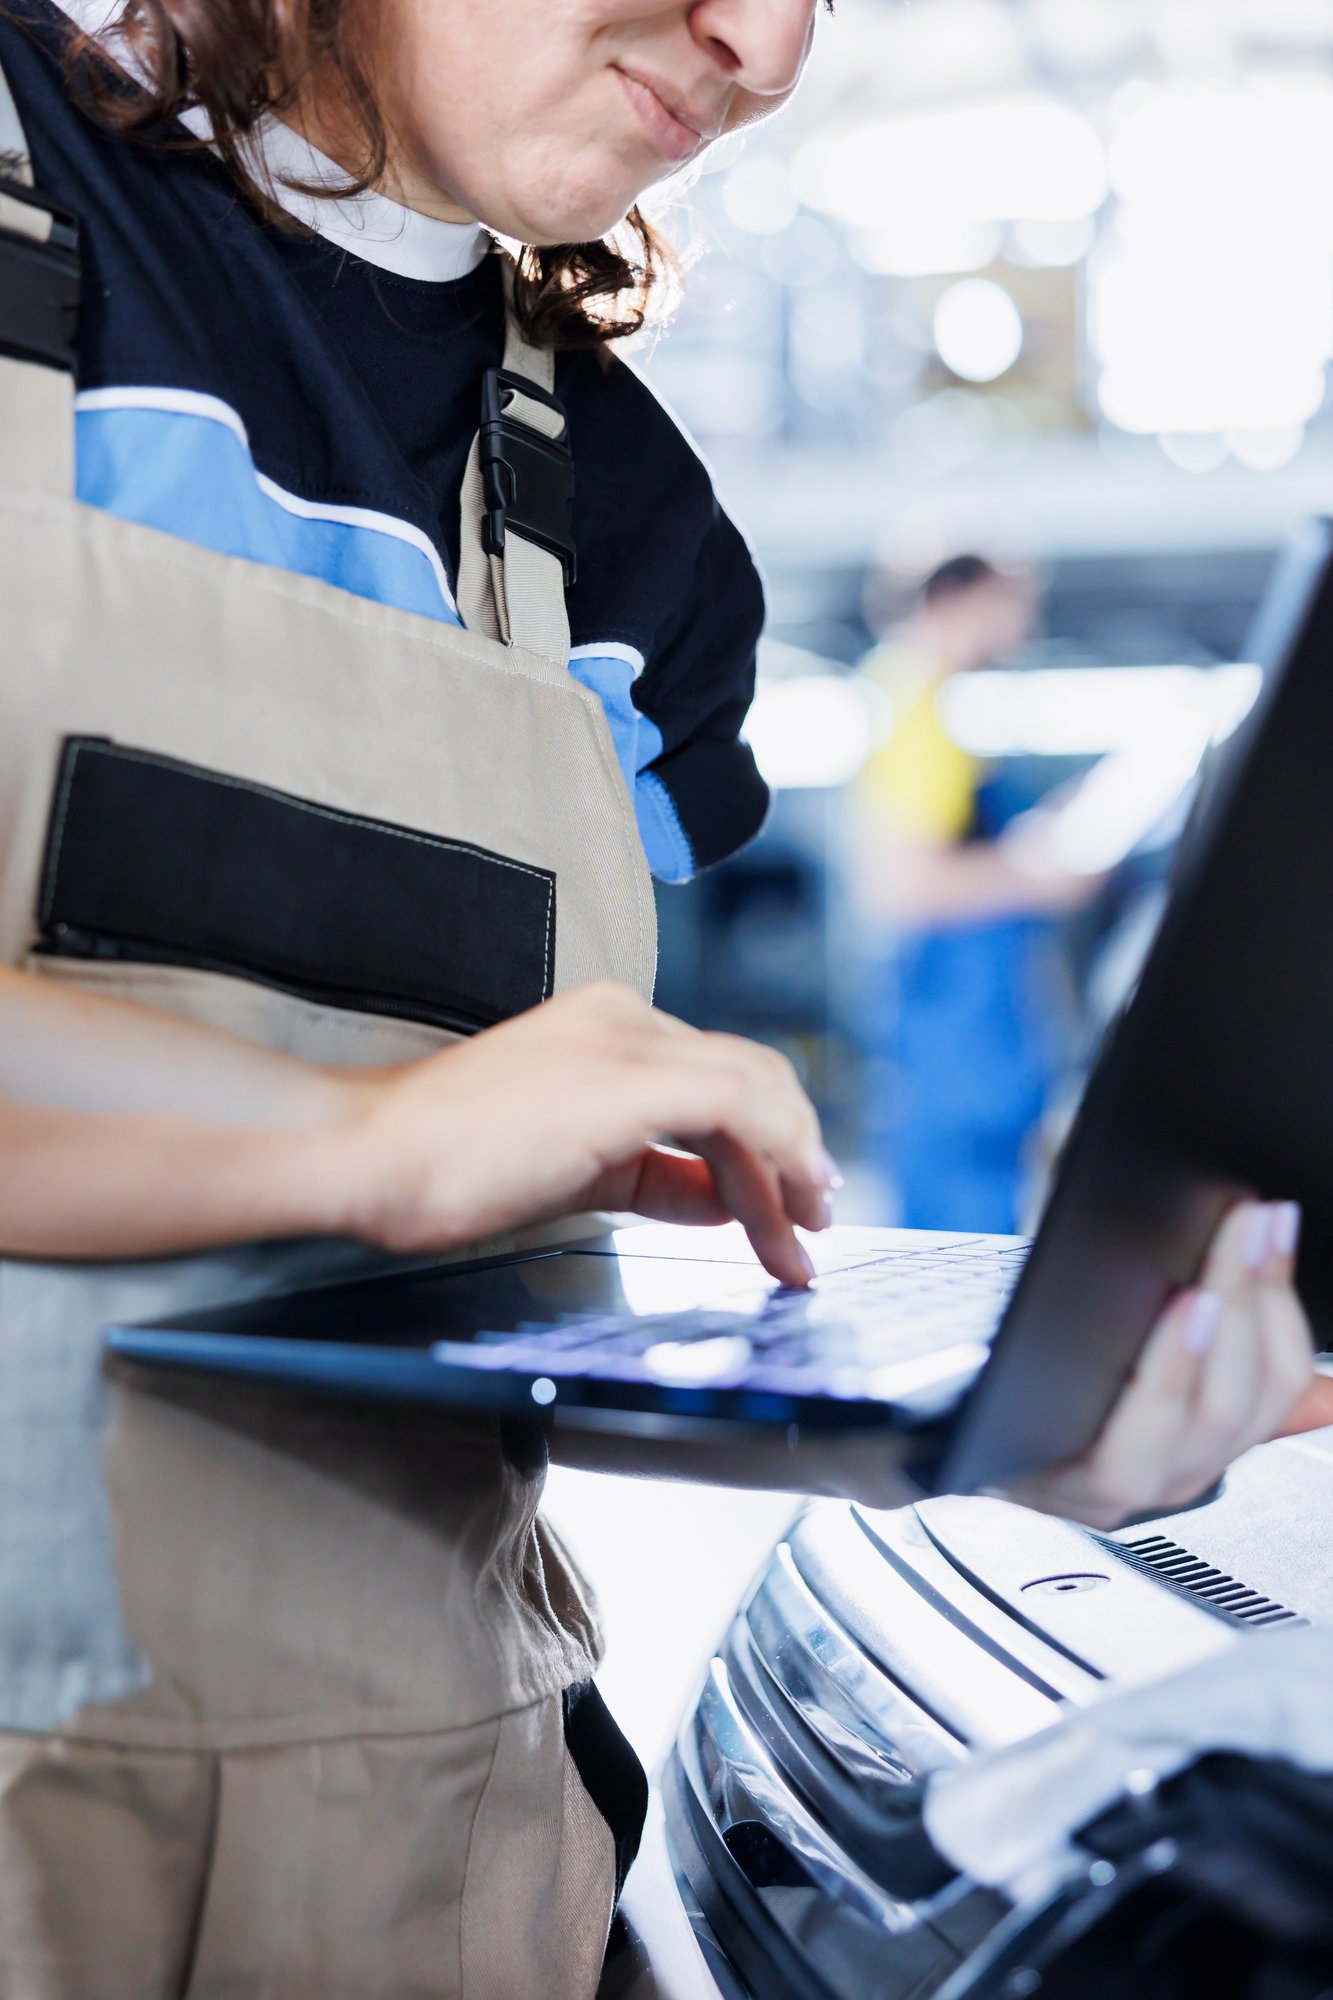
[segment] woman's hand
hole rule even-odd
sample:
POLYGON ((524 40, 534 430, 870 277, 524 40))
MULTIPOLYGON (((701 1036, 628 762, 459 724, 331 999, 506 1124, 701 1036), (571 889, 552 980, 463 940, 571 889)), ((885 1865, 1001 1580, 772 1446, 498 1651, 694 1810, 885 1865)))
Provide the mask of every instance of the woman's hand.
POLYGON ((829 1192, 838 1177, 824 1150, 817 1118, 788 1061, 770 1049, 729 1035, 699 1032, 650 1007, 626 988, 607 983, 573 991, 430 1059, 351 1082, 352 1109, 324 1162, 339 1177, 339 1228, 389 1250, 405 1254, 444 1248, 585 1208, 621 1209, 680 1223, 742 1222, 765 1269, 787 1285, 805 1285, 814 1271, 792 1228, 823 1229, 830 1220, 829 1192), (665 1151, 661 1139, 689 1152, 665 1151))
POLYGON ((427 1059, 399 1067, 357 1071, 323 1069, 185 1020, 0 968, 0 1254, 50 1259, 152 1256, 291 1235, 354 1235, 391 1252, 434 1252, 588 1207, 622 1208, 685 1224, 741 1220, 765 1268, 786 1284, 805 1285, 813 1271, 792 1227, 824 1228, 836 1173, 823 1151, 817 1119, 789 1064, 773 1051, 727 1035, 697 1033, 611 983, 581 989, 427 1059), (693 1155, 663 1149, 664 1136, 693 1155))
POLYGON ((1300 1211, 1294 1206, 1245 1203, 1230 1211, 1213 1241, 1198 1288, 1183 1292, 1166 1309, 1098 1440, 1085 1458, 1004 1494, 1033 1508, 1107 1530, 1136 1515, 1171 1513, 1206 1492, 1234 1459, 1253 1446, 1295 1428, 1333 1420, 1333 1399, 1320 1394, 1320 1379, 1313 1374, 1310 1333, 1293 1281, 1300 1211))

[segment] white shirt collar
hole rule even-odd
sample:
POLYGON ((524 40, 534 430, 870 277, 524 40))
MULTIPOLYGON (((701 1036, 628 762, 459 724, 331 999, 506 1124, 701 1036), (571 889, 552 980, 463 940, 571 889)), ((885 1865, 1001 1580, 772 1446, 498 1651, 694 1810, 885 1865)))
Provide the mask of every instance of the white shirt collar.
MULTIPOLYGON (((341 170, 300 134, 273 117, 265 117, 251 136, 256 163, 279 205, 295 219, 336 246, 377 267, 400 276, 437 282, 463 277, 480 263, 489 250, 489 238, 479 223, 449 223, 418 212, 372 190, 344 199, 306 195, 286 185, 288 178, 335 187, 346 179, 341 170)), ((115 24, 123 9, 123 0, 57 0, 62 9, 81 30, 97 40, 108 55, 128 69, 115 24)), ((197 137, 207 140, 211 135, 208 118, 201 110, 186 113, 182 121, 197 137)))

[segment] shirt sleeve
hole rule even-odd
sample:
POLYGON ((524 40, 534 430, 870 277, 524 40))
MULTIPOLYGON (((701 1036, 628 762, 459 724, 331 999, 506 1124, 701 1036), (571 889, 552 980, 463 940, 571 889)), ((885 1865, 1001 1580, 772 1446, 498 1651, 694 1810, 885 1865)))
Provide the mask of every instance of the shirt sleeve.
POLYGON ((697 588, 680 607, 681 614, 636 689, 636 704, 661 734, 662 750, 641 775, 662 793, 662 804, 673 812, 685 845, 677 872, 662 872, 665 880, 681 880, 732 855, 758 834, 767 814, 770 794, 741 731, 754 696, 757 643, 764 617, 763 591, 756 567, 745 542, 710 492, 710 518, 698 546, 697 588))
POLYGON ((570 414, 576 449, 575 524, 581 574, 570 596, 573 671, 600 694, 634 800, 649 865, 659 879, 679 883, 736 852, 761 830, 770 796, 741 731, 754 694, 757 645, 765 614, 762 581, 747 542, 720 505, 707 468, 669 411, 631 369, 615 361, 592 382, 570 380, 567 397, 583 391, 570 414))

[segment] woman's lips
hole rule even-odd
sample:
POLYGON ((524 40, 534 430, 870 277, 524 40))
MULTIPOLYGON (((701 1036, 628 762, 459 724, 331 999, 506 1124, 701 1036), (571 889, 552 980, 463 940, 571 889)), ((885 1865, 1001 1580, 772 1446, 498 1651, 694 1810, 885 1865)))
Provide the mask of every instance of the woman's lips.
POLYGON ((643 80, 618 67, 616 72, 642 128, 654 150, 667 160, 682 162, 699 148, 703 134, 670 110, 654 88, 643 80))

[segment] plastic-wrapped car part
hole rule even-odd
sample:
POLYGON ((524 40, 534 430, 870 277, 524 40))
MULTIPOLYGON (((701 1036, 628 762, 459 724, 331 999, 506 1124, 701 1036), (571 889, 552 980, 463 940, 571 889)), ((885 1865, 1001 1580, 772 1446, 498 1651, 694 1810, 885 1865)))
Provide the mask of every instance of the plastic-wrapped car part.
POLYGON ((1043 2000, 1138 2000, 1319 2000, 1333 1989, 1333 1777, 1317 1776, 1280 1762, 1219 1753, 1208 1756, 1152 1793, 1123 1802, 1082 1831, 1078 1844, 1093 1856, 1094 1885, 1060 1899, 1009 1930, 983 1971, 942 1991, 938 2000, 1016 2000, 1039 1993, 1043 2000))
POLYGON ((1275 1760, 1254 1760, 1234 1754, 1214 1754, 1202 1759, 1154 1793, 1117 1807, 1083 1832, 1080 1843, 1114 1862, 1162 1842, 1174 1843, 1178 1854, 1170 1872, 1172 1881, 1249 1925, 1258 1935, 1282 1947, 1322 1955, 1325 1973, 1333 1973, 1333 1775, 1318 1775, 1275 1760))

